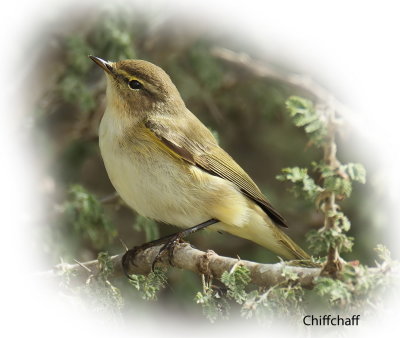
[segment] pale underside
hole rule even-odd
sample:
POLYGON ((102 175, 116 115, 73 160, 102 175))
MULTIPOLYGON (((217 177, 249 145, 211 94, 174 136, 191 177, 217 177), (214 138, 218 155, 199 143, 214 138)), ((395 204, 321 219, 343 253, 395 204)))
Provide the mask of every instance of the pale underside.
POLYGON ((243 194, 234 183, 220 177, 212 175, 197 167, 189 164, 177 165, 177 159, 164 149, 155 147, 154 142, 141 140, 140 147, 134 141, 123 145, 119 140, 119 134, 123 132, 120 126, 114 124, 111 113, 106 111, 100 127, 100 148, 107 172, 113 185, 124 201, 132 208, 142 215, 156 220, 183 228, 187 228, 201 223, 213 218, 218 219, 220 222, 208 227, 213 230, 221 230, 257 243, 286 258, 293 256, 283 243, 281 236, 287 237, 273 223, 266 213, 255 203, 243 194))

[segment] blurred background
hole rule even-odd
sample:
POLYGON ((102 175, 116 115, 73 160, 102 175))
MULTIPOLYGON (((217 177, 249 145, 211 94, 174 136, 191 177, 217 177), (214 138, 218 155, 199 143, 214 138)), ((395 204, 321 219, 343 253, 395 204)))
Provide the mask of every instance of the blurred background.
MULTIPOLYGON (((131 247, 176 231, 172 226, 155 223, 138 216, 117 197, 104 168, 98 146, 98 126, 105 108, 105 76, 86 55, 91 54, 113 61, 129 58, 140 58, 157 64, 168 73, 179 90, 188 108, 216 134, 221 146, 247 171, 278 210, 287 218, 289 225, 288 234, 306 249, 305 236, 308 230, 321 228, 323 218, 309 202, 296 199, 287 191, 289 186, 274 179, 283 167, 306 166, 322 157, 321 151, 309 146, 303 130, 294 127, 285 109, 285 100, 292 95, 306 95, 287 84, 257 76, 240 65, 230 63, 216 56, 215 49, 222 48, 245 53, 283 73, 297 72, 296 68, 265 55, 263 49, 214 26, 190 22, 165 10, 159 6, 144 12, 134 6, 124 7, 101 5, 97 9, 83 10, 67 20, 62 21, 39 37, 42 48, 38 51, 32 75, 25 85, 29 86, 34 104, 28 125, 39 166, 40 194, 46 202, 45 216, 33 233, 32 248, 43 255, 43 270, 48 269, 62 260, 68 262, 94 260, 101 250, 116 255, 124 250, 119 239, 131 247)), ((338 157, 341 162, 362 162, 367 170, 367 185, 354 184, 353 196, 340 205, 353 224, 349 234, 355 238, 354 250, 343 257, 347 260, 358 260, 366 264, 372 264, 375 258, 373 249, 379 242, 388 245, 383 231, 391 216, 386 206, 385 190, 382 184, 384 177, 367 155, 371 143, 346 124, 338 140, 338 157)), ((277 258, 262 248, 248 241, 225 234, 200 232, 187 239, 200 250, 212 249, 219 254, 260 262, 276 262, 277 258)), ((201 311, 200 307, 194 308, 193 298, 202 285, 200 277, 189 272, 171 268, 168 272, 168 286, 160 295, 161 299, 181 313, 201 311)), ((125 311, 129 312, 134 306, 128 300, 135 297, 132 288, 125 279, 119 279, 116 284, 120 288, 126 303, 125 311)))

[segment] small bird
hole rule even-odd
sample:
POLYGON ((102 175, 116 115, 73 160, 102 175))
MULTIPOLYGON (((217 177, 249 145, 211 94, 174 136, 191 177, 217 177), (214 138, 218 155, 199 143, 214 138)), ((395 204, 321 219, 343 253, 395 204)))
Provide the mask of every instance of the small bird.
POLYGON ((104 70, 107 78, 106 109, 101 121, 99 131, 99 143, 102 157, 109 177, 116 190, 124 201, 140 215, 185 229, 169 238, 177 239, 197 230, 207 227, 213 230, 225 232, 250 240, 264 247, 285 259, 308 260, 310 256, 290 239, 279 227, 287 227, 285 219, 275 210, 248 174, 218 144, 214 136, 196 116, 187 109, 176 87, 168 75, 160 67, 143 60, 124 60, 116 62, 109 62, 94 56, 88 56, 104 70))

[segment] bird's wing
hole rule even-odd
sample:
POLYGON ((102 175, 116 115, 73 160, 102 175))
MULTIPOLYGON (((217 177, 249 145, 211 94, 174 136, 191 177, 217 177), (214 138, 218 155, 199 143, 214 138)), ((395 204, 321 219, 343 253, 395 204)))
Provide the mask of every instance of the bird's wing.
POLYGON ((234 161, 232 157, 221 148, 207 128, 202 125, 196 124, 196 130, 191 130, 187 128, 189 124, 181 125, 173 131, 167 129, 160 124, 150 120, 144 123, 148 130, 157 141, 161 145, 176 157, 200 168, 212 175, 220 177, 234 183, 243 194, 252 200, 263 209, 266 214, 277 224, 283 227, 287 227, 287 221, 273 207, 254 182, 244 170, 234 161))

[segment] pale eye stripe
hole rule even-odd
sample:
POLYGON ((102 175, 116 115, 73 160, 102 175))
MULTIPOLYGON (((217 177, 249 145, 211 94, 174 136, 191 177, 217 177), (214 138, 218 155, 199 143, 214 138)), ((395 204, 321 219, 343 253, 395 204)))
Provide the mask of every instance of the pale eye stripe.
POLYGON ((135 80, 139 81, 140 82, 144 82, 151 83, 151 77, 150 77, 147 75, 139 72, 132 69, 126 70, 122 68, 121 67, 118 71, 118 73, 125 77, 128 81, 135 80))
POLYGON ((133 76, 127 72, 121 69, 117 71, 117 75, 123 79, 126 83, 130 83, 128 82, 135 80, 141 83, 143 82, 142 80, 135 76, 133 76))

